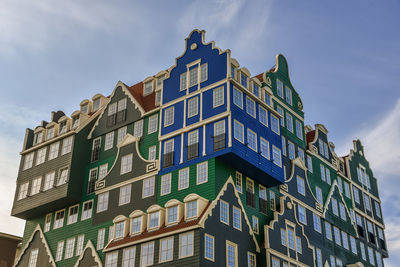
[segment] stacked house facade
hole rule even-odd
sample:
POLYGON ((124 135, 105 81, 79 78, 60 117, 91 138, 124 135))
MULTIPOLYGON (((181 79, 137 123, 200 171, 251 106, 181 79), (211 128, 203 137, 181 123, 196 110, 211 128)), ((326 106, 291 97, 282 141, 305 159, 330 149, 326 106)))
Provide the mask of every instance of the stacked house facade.
POLYGON ((361 141, 355 140, 348 156, 337 156, 324 125, 305 126, 302 101, 290 82, 287 60, 281 55, 276 56, 276 66, 254 77, 232 57, 230 50, 221 51, 213 42, 205 43, 205 31, 194 30, 185 40, 185 50, 172 66, 132 86, 118 82, 110 96, 97 95, 80 103, 80 108, 69 117, 61 111, 52 113, 50 122, 43 121, 35 130, 27 129, 22 152, 12 215, 26 220, 22 252, 15 266, 182 266, 302 266, 383 266, 383 258, 388 257, 384 232, 384 224, 376 179, 365 157, 361 141))

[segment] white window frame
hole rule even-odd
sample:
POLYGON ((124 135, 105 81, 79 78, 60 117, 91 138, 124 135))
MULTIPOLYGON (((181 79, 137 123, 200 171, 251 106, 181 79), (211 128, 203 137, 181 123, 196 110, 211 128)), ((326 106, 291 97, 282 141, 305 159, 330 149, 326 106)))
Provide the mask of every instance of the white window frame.
POLYGON ((155 177, 153 176, 145 179, 143 179, 142 192, 142 199, 149 197, 154 195, 155 179, 155 177), (146 195, 145 193, 146 191, 146 195))
POLYGON ((171 193, 171 188, 172 174, 170 173, 166 174, 161 176, 161 182, 160 195, 163 196, 168 194, 171 193))
POLYGON ((113 148, 114 142, 114 131, 107 133, 105 137, 105 142, 104 151, 108 150, 112 148, 113 148))
POLYGON ((120 187, 119 198, 119 206, 121 206, 130 203, 131 195, 132 184, 128 184, 130 185, 127 185, 120 187))
POLYGON ((206 161, 204 162, 198 163, 196 166, 196 171, 197 175, 196 180, 197 180, 196 184, 198 185, 200 184, 207 183, 208 181, 208 161, 206 161), (205 170, 201 169, 204 168, 205 168, 205 170), (204 176, 204 177, 202 176, 203 174, 204 176))
POLYGON ((198 115, 199 113, 199 96, 198 98, 197 96, 192 98, 187 101, 187 118, 190 118, 198 115))
POLYGON ((157 132, 158 128, 158 114, 153 114, 155 115, 150 116, 148 120, 148 134, 151 134, 157 132))
POLYGON ((189 188, 190 180, 190 174, 189 167, 182 169, 179 170, 178 175, 178 190, 182 190, 188 188, 189 188), (186 180, 183 180, 184 179, 186 180))
POLYGON ((192 256, 194 255, 194 232, 192 231, 190 232, 184 233, 179 235, 179 254, 178 258, 180 259, 192 256), (186 240, 183 239, 185 238, 186 240))
POLYGON ((215 108, 224 105, 225 101, 224 100, 224 86, 221 86, 214 89, 213 90, 213 108, 215 108))
POLYGON ((170 107, 165 109, 164 112, 164 127, 167 127, 174 124, 174 106, 172 106, 170 107))
POLYGON ((238 121, 236 120, 234 120, 234 138, 240 142, 244 144, 244 125, 238 121), (241 129, 242 134, 241 135, 241 140, 240 138, 239 140, 240 136, 237 136, 236 133, 237 133, 236 129, 239 130, 240 130, 240 129, 237 129, 237 127, 241 127, 241 129))
POLYGON ((109 191, 102 193, 97 196, 98 201, 97 204, 97 208, 96 213, 99 213, 107 210, 108 209, 109 195, 109 191))

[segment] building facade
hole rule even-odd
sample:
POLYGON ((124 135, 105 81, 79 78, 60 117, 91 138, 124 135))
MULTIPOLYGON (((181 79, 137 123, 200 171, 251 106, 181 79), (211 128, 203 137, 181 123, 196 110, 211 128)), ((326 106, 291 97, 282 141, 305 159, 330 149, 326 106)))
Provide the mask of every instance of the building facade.
POLYGON ((97 95, 80 103, 80 108, 69 117, 60 111, 52 113, 51 122, 43 121, 40 126, 26 131, 12 215, 26 220, 21 254, 15 266, 220 266, 300 266, 383 266, 383 261, 388 255, 384 233, 384 223, 376 180, 364 155, 361 141, 355 140, 348 156, 337 156, 324 125, 305 126, 302 101, 290 82, 287 60, 281 55, 276 56, 276 66, 254 77, 232 57, 230 50, 221 51, 213 42, 205 43, 205 31, 194 30, 185 40, 185 50, 172 66, 132 86, 118 82, 110 96, 97 95))

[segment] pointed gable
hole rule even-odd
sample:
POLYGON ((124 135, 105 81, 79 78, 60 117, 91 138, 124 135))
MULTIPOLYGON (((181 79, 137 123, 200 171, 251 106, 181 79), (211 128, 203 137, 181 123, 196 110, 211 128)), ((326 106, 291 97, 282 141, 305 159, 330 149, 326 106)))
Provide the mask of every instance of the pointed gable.
POLYGON ((102 262, 98 255, 98 254, 91 240, 89 240, 86 245, 81 254, 77 260, 74 266, 75 267, 84 267, 88 266, 93 267, 103 267, 102 262))

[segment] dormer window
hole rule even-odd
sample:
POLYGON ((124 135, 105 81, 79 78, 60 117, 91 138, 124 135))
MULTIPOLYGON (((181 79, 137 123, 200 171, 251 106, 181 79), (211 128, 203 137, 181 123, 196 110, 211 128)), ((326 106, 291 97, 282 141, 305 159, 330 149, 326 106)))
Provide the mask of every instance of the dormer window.
POLYGON ((159 226, 159 223, 160 215, 159 211, 151 213, 149 215, 149 230, 156 228, 160 227, 159 226))
POLYGON ((39 131, 41 132, 35 133, 34 137, 34 141, 33 144, 36 145, 42 142, 43 140, 43 131, 39 131))
POLYGON ((54 137, 55 132, 55 128, 54 126, 47 129, 46 141, 47 140, 48 140, 54 137))
POLYGON ((157 90, 160 90, 163 86, 163 81, 165 78, 165 74, 157 78, 157 90))
POLYGON ((81 112, 85 114, 88 114, 89 110, 89 105, 87 104, 83 105, 81 107, 81 112))
POLYGON ((119 222, 115 224, 115 232, 114 237, 115 239, 124 237, 125 225, 125 221, 121 221, 123 222, 119 222))
POLYGON ((74 129, 78 127, 79 125, 80 120, 80 116, 78 115, 76 116, 74 116, 73 119, 73 124, 72 128, 74 128, 74 129))
POLYGON ((197 217, 197 200, 193 200, 195 201, 191 201, 186 204, 186 219, 191 219, 197 217))
POLYGON ((153 81, 152 81, 145 83, 144 87, 143 96, 145 96, 151 94, 153 91, 153 81))
POLYGON ((64 121, 60 123, 59 133, 62 134, 66 132, 67 130, 67 121, 64 121))
POLYGON ((177 223, 178 221, 178 205, 177 205, 175 206, 174 206, 167 208, 167 224, 177 223))
POLYGON ((249 78, 243 73, 241 73, 241 82, 240 80, 242 86, 243 85, 246 89, 248 84, 247 78, 249 78))
POLYGON ((100 107, 100 104, 101 100, 102 99, 98 98, 94 100, 93 103, 93 111, 97 111, 100 107))
POLYGON ((131 232, 132 236, 134 234, 141 233, 142 231, 142 226, 143 220, 141 215, 140 217, 136 217, 132 219, 131 224, 131 232))

